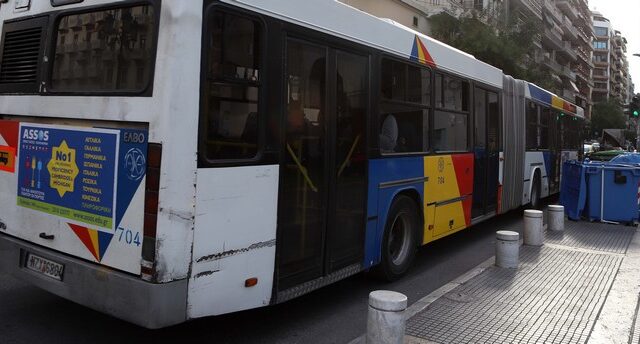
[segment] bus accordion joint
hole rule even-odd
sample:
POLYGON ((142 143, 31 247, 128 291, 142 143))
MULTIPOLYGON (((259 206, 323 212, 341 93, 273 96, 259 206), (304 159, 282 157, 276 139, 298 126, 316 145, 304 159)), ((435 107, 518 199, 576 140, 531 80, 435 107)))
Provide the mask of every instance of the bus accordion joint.
POLYGON ((149 143, 148 148, 146 174, 144 213, 144 237, 142 251, 141 276, 144 280, 151 281, 155 280, 155 265, 156 243, 157 221, 159 192, 160 180, 160 171, 162 152, 162 145, 158 143, 149 143))

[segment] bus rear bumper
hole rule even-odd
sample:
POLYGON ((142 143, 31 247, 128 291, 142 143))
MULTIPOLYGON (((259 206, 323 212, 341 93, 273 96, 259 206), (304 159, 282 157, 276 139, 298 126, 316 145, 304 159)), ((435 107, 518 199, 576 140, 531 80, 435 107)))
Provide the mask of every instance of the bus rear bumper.
POLYGON ((0 233, 0 271, 59 296, 101 312, 152 330, 180 323, 186 320, 187 279, 161 284, 148 283, 137 277, 100 266, 22 241, 0 233), (28 252, 64 265, 63 280, 59 281, 28 269, 24 266, 28 252))

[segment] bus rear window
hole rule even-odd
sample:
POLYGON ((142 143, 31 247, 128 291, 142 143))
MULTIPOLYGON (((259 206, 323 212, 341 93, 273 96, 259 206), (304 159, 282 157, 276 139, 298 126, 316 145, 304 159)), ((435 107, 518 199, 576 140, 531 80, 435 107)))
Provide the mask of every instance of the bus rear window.
POLYGON ((141 92, 147 88, 153 74, 153 63, 156 35, 156 18, 153 7, 149 5, 141 5, 132 7, 106 9, 98 11, 63 16, 57 23, 57 34, 55 42, 55 53, 51 78, 51 89, 56 92, 141 92))

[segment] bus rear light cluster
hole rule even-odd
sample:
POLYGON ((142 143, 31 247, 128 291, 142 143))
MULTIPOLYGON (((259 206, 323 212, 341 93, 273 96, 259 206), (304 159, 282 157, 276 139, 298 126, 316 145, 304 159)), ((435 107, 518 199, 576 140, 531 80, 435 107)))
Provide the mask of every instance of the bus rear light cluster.
POLYGON ((148 145, 146 179, 144 215, 144 238, 142 250, 142 258, 141 271, 143 279, 151 281, 154 279, 155 273, 154 265, 155 261, 156 247, 157 219, 159 204, 160 171, 162 152, 162 145, 157 143, 151 143, 148 145))

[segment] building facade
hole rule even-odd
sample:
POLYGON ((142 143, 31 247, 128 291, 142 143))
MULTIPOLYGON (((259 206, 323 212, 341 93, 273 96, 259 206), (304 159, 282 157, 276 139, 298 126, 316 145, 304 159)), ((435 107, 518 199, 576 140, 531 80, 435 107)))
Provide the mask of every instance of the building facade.
POLYGON ((478 18, 491 25, 491 19, 503 14, 507 16, 523 19, 532 18, 539 21, 542 29, 534 43, 537 48, 529 54, 529 58, 550 71, 552 91, 567 100, 585 109, 585 115, 589 118, 593 103, 592 94, 594 83, 592 55, 593 26, 587 0, 380 0, 376 1, 364 0, 341 0, 342 2, 379 17, 388 18, 428 35, 430 31, 428 16, 444 12, 457 16, 474 11, 478 18))
POLYGON ((593 62, 595 66, 594 73, 594 88, 593 97, 595 102, 602 102, 611 99, 617 100, 621 104, 627 104, 633 95, 632 85, 629 70, 629 64, 626 56, 627 50, 627 41, 618 30, 614 30, 609 20, 603 16, 600 12, 592 11, 593 23, 595 36, 593 42, 594 53, 593 56, 593 62))

